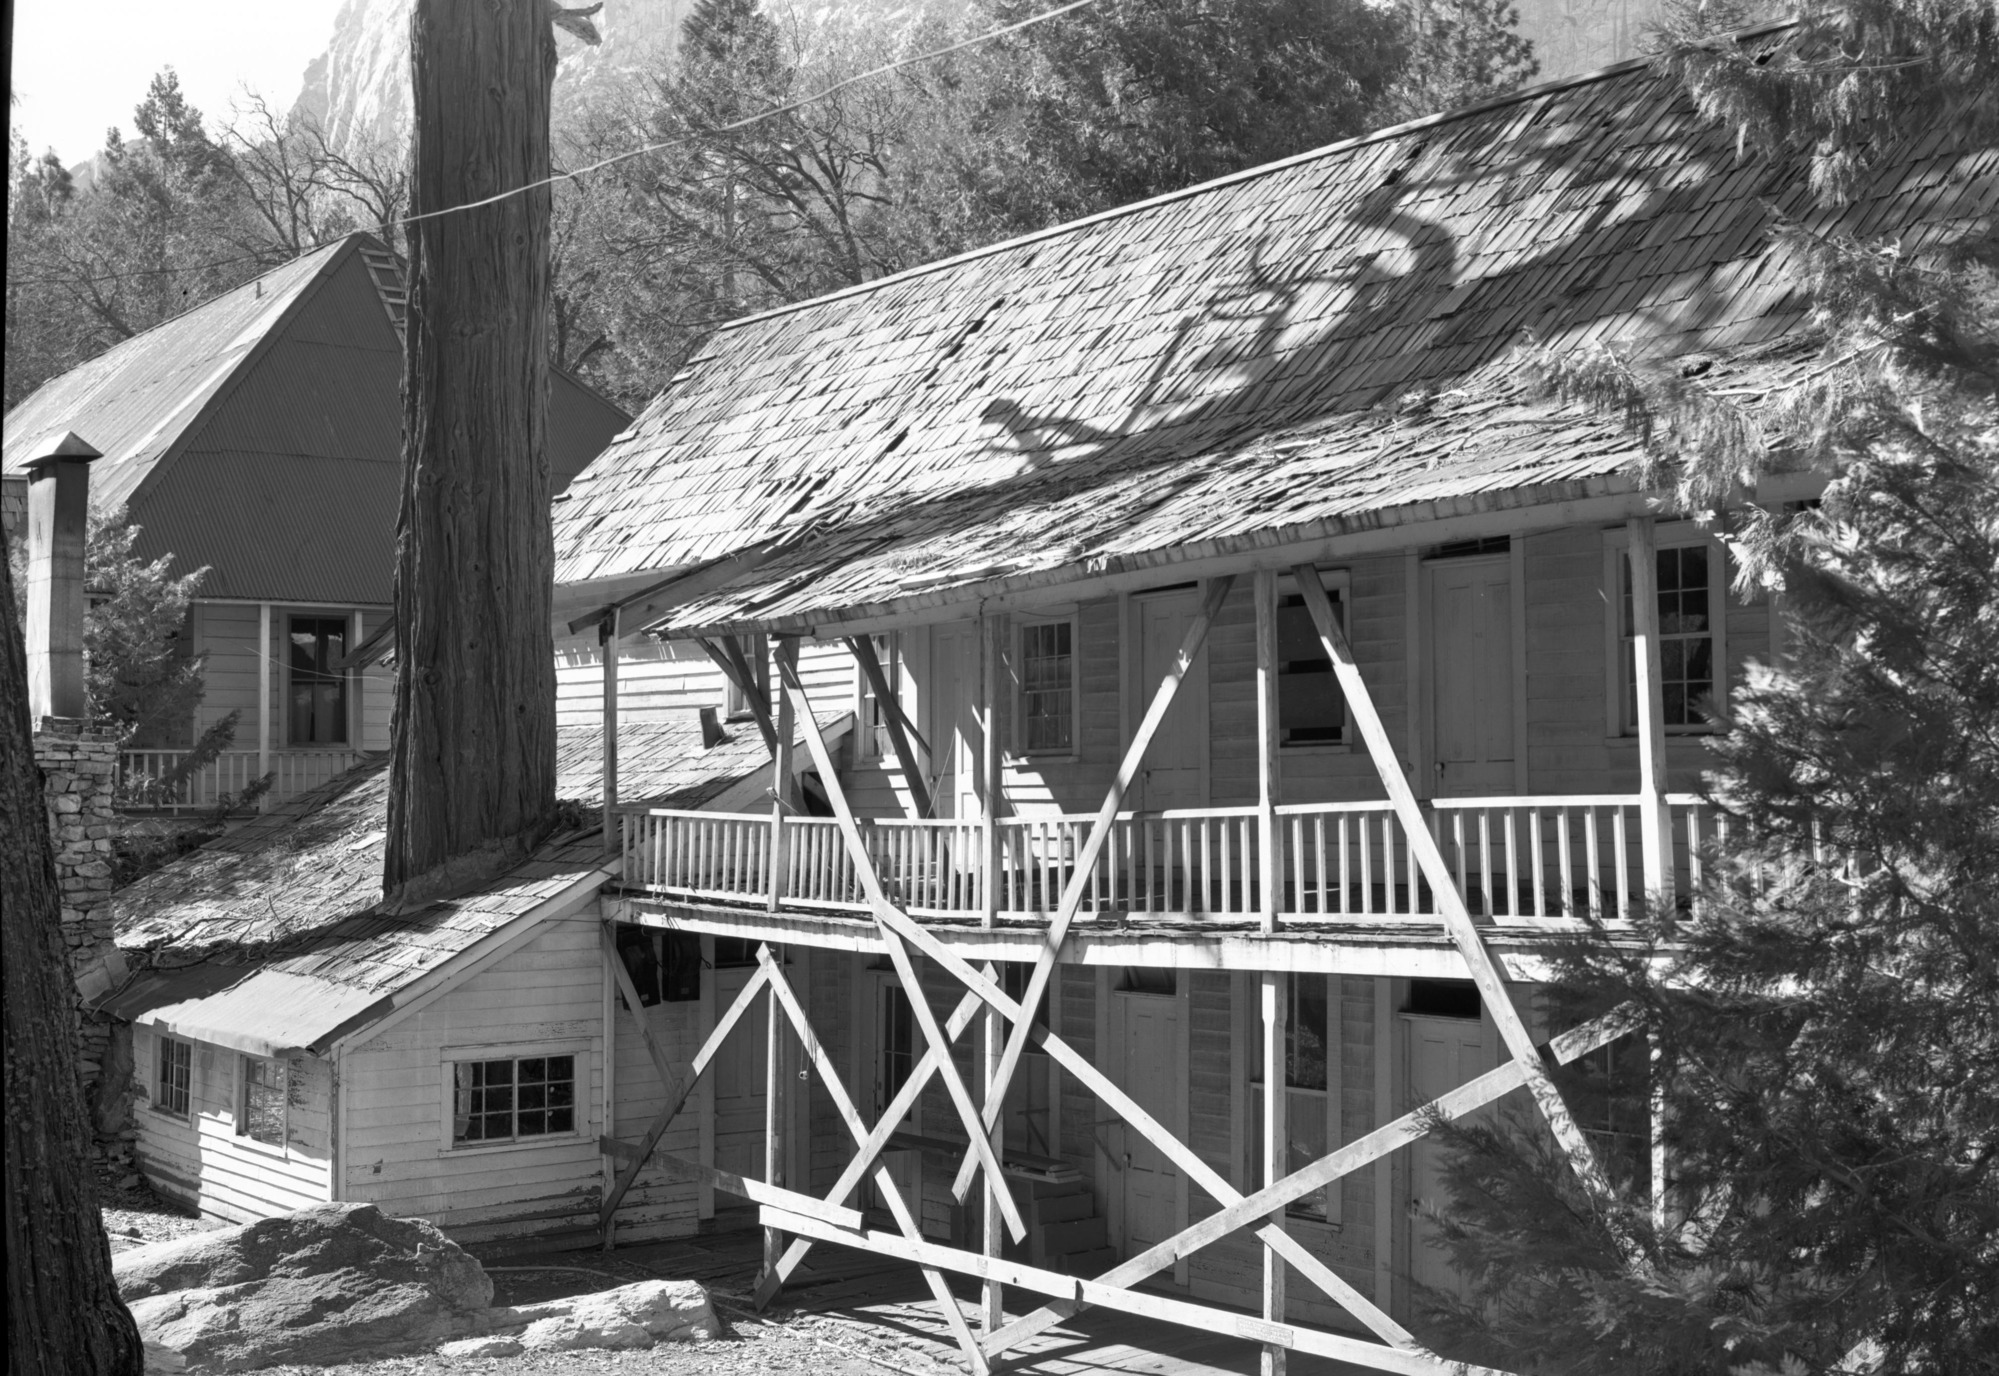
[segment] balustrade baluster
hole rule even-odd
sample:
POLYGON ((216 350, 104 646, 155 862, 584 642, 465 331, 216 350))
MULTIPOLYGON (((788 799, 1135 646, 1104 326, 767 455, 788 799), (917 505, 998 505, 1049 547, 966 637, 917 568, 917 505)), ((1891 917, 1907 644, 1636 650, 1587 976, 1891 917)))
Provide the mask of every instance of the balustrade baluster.
POLYGON ((1542 820, 1540 807, 1534 807, 1529 812, 1529 843, 1531 852, 1534 916, 1540 918, 1548 917, 1545 888, 1542 820))
POLYGON ((1358 846, 1361 871, 1361 916, 1371 916, 1375 913, 1373 895, 1373 852, 1371 815, 1365 812, 1356 814, 1358 825, 1358 846))
POLYGON ((1603 916, 1597 812, 1595 805, 1584 808, 1584 820, 1588 878, 1589 912, 1593 919, 1601 921, 1603 916))
POLYGON ((1484 913, 1488 920, 1495 919, 1498 912, 1493 890, 1489 820, 1489 809, 1482 807, 1477 810, 1477 829, 1481 883, 1481 900, 1484 913))
POLYGON ((1506 914, 1517 921, 1522 879, 1518 858, 1519 850, 1517 843, 1518 814, 1516 809, 1509 807, 1502 814, 1505 833, 1506 883, 1506 914))
POLYGON ((1626 809, 1622 804, 1612 807, 1613 827, 1612 843, 1616 883, 1617 919, 1628 921, 1631 917, 1626 818, 1626 809))
POLYGON ((1575 915, 1574 898, 1575 882, 1573 866, 1570 818, 1570 811, 1566 806, 1557 809, 1560 893, 1562 916, 1571 920, 1575 915))

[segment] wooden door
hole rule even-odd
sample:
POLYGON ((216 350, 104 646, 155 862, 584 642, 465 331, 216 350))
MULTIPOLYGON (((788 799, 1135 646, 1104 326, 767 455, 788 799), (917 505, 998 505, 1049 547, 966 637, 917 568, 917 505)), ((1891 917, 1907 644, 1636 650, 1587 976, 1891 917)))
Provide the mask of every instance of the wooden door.
MULTIPOLYGON (((1179 688, 1171 709, 1150 745, 1134 791, 1134 807, 1147 811, 1199 807, 1206 803, 1207 687, 1207 654, 1204 646, 1179 688)), ((1134 615, 1140 649, 1133 726, 1141 718, 1172 663, 1201 602, 1197 589, 1135 598, 1134 615)))
MULTIPOLYGON (((919 1057, 919 1040, 909 998, 894 975, 872 970, 868 975, 871 1016, 864 1030, 863 1054, 871 1082, 871 1095, 866 1109, 869 1125, 877 1125, 898 1091, 906 1083, 919 1057)), ((917 1171, 919 1164, 918 1153, 911 1151, 888 1151, 881 1158, 912 1212, 920 1214, 917 1171)), ((886 1211, 887 1203, 879 1197, 879 1190, 871 1183, 867 1194, 872 1207, 886 1211)), ((912 1107, 900 1125, 915 1130, 917 1109, 912 1107)))
MULTIPOLYGON (((768 1031, 765 995, 741 1018, 718 1052, 713 1063, 714 1099, 714 1160, 717 1168, 760 1180, 764 1174, 768 1031)), ((717 1007, 731 1006, 754 971, 750 966, 718 968, 714 973, 717 1007)), ((754 1207, 742 1197, 720 1190, 715 1193, 715 1210, 746 1210, 754 1207)))
MULTIPOLYGON (((1405 1034, 1403 1113, 1418 1108, 1496 1066, 1496 1053, 1484 1019, 1403 1014, 1405 1034)), ((1443 1181, 1443 1150, 1426 1136, 1411 1144, 1406 1175, 1407 1252, 1409 1277, 1414 1283, 1460 1298, 1466 1294, 1463 1282, 1450 1265, 1448 1253, 1430 1244, 1437 1227, 1424 1212, 1425 1206, 1449 1208, 1449 1197, 1443 1181)))
POLYGON ((1479 796, 1514 793, 1515 740, 1512 588, 1509 558, 1504 556, 1445 560, 1426 565, 1429 600, 1432 748, 1436 796, 1479 796))
MULTIPOLYGON (((1185 1072, 1180 1058, 1182 1003, 1177 995, 1120 992, 1122 1087, 1176 1138, 1185 1139, 1182 1105, 1185 1072)), ((1125 1125, 1122 1129, 1122 1241, 1126 1256, 1141 1252, 1179 1231, 1180 1171, 1149 1137, 1125 1125)))

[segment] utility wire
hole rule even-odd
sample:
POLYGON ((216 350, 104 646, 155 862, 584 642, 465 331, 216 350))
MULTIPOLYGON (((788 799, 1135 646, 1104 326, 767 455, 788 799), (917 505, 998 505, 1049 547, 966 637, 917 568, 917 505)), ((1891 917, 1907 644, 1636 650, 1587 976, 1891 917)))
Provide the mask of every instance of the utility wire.
MULTIPOLYGON (((767 120, 811 106, 848 87, 1003 38, 1093 4, 1098 0, 1071 0, 1066 4, 940 48, 904 58, 841 80, 799 99, 760 111, 738 121, 622 152, 576 169, 554 173, 548 177, 471 202, 389 220, 359 232, 380 233, 388 229, 491 205, 566 180, 573 180, 623 162, 718 135, 736 132, 767 120)), ((52 277, 16 280, 11 286, 71 285, 204 270, 260 260, 263 255, 248 253, 193 264, 113 272, 83 277, 52 277)), ((274 264, 266 271, 273 271, 336 241, 332 239, 314 243, 291 258, 274 264)))

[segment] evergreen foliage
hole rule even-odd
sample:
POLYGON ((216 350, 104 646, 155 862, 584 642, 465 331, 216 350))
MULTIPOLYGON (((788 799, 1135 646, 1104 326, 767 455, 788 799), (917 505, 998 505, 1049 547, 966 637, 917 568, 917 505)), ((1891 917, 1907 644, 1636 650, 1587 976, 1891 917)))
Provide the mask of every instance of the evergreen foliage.
MULTIPOLYGON (((1989 224, 1963 241, 1924 247, 1778 231, 1814 311, 1805 336, 1729 362, 1535 350, 1530 357, 1552 389, 1622 415, 1651 448, 1655 476, 1729 540, 1740 589, 1782 595, 1784 654, 1750 669, 1713 744, 1708 790, 1731 832, 1691 913, 1653 915, 1635 952, 1595 944, 1572 951, 1555 1000, 1567 1017, 1634 1000, 1645 1010, 1650 1046, 1565 1081, 1582 1114, 1637 1122, 1659 1109, 1666 1170, 1655 1191, 1642 1152, 1628 1163, 1621 1206, 1604 1212, 1583 1197, 1549 1143, 1524 1124, 1439 1129, 1453 1149, 1452 1202, 1441 1232, 1471 1287, 1468 1301, 1431 1297, 1452 1353, 1530 1372, 1970 1372, 1999 1370, 1999 839, 1999 245, 1989 224), (1743 510, 1739 483, 1778 468, 1828 475, 1822 500, 1789 511, 1743 510), (1629 1269, 1615 1249, 1620 1232, 1643 1239, 1648 1265, 1629 1269)), ((1858 1, 1817 6, 1766 55, 1684 34, 1660 61, 1764 155, 1811 158, 1820 195, 1837 202, 1896 139, 1929 137, 1943 120, 1976 139, 1991 127, 1992 6, 1858 1)))

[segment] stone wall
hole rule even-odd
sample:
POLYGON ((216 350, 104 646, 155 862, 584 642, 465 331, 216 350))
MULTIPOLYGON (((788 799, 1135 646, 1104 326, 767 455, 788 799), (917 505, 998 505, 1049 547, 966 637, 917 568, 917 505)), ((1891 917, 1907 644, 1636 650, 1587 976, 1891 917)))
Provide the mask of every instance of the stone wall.
POLYGON ((78 991, 81 1077, 98 1135, 98 1155, 122 1162, 130 1158, 129 1100, 132 1071, 129 1028, 115 1028, 110 1020, 90 1011, 96 1001, 124 981, 126 968, 115 944, 109 910, 103 906, 113 887, 113 839, 117 825, 113 807, 118 745, 115 733, 76 721, 45 717, 33 738, 34 754, 43 773, 61 902, 61 926, 70 969, 78 991))

